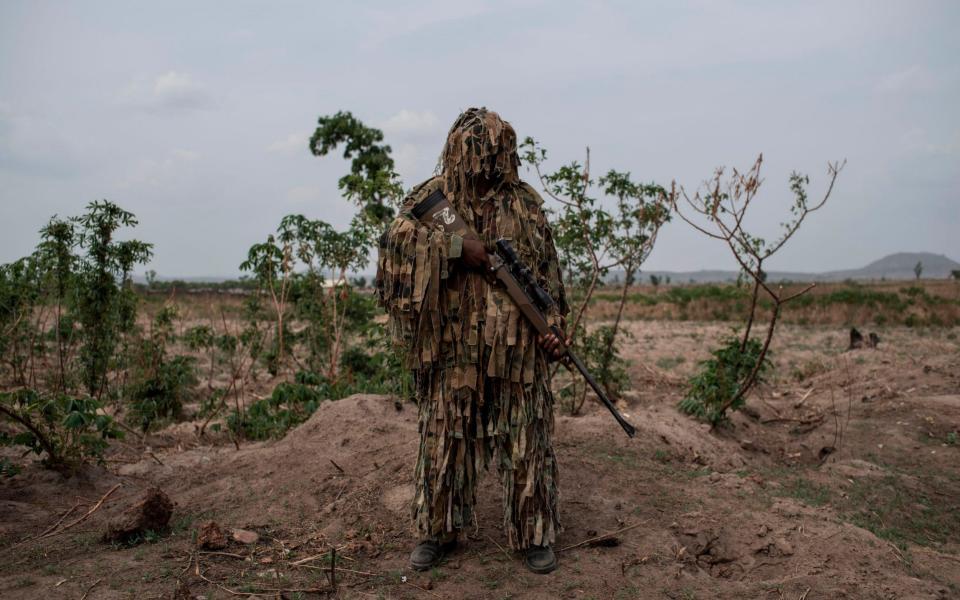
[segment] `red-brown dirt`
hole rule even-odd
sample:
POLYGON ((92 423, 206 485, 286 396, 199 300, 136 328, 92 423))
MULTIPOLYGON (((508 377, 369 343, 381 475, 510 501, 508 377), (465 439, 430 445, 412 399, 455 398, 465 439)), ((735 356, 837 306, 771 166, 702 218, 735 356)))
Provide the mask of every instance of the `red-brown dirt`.
POLYGON ((135 598, 322 597, 353 598, 642 598, 927 599, 960 597, 960 441, 960 329, 882 329, 880 349, 846 352, 845 329, 784 326, 773 343, 778 375, 756 393, 729 426, 713 431, 676 411, 684 380, 729 327, 721 324, 633 321, 622 351, 632 362, 633 389, 620 402, 639 432, 628 440, 601 407, 589 403, 583 416, 558 415, 556 445, 561 468, 562 549, 629 526, 611 542, 562 550, 559 570, 545 577, 526 573, 519 558, 502 549, 499 488, 492 473, 481 484, 477 525, 468 531, 466 543, 433 572, 415 573, 406 564, 412 541, 408 513, 417 440, 415 407, 383 396, 356 396, 322 404, 314 416, 281 440, 232 446, 201 441, 184 425, 114 448, 106 467, 89 467, 68 480, 34 465, 0 484, 0 591, 2 598, 135 598), (108 545, 98 541, 108 522, 155 484, 176 503, 169 534, 146 535, 140 543, 108 545), (212 519, 227 533, 228 547, 217 551, 197 550, 195 531, 212 519), (336 593, 308 592, 329 587, 326 555, 333 546, 338 556, 336 593), (237 527, 258 533, 259 541, 245 546, 229 535, 237 527), (122 485, 87 518, 62 532, 118 483, 122 485), (39 538, 73 507, 58 529, 39 538))

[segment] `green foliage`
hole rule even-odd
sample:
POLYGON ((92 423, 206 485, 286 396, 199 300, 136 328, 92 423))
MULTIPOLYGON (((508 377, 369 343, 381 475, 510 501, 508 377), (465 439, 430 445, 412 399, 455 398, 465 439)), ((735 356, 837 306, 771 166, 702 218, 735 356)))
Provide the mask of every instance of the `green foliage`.
POLYGON ((562 166, 553 172, 542 174, 540 168, 546 160, 547 153, 533 138, 527 137, 520 147, 522 160, 535 166, 550 197, 559 201, 559 207, 552 220, 553 237, 564 269, 565 280, 569 286, 586 286, 597 278, 604 278, 613 267, 624 268, 629 275, 637 271, 649 252, 659 227, 670 219, 664 187, 654 184, 639 184, 632 181, 630 173, 610 170, 597 181, 591 179, 588 167, 575 161, 562 166), (594 196, 590 188, 598 182, 607 201, 594 196))
POLYGON ((318 126, 310 140, 309 147, 314 156, 324 156, 341 145, 344 149, 343 158, 352 160, 350 172, 339 180, 339 186, 345 197, 360 207, 364 218, 379 224, 388 223, 394 216, 392 205, 397 203, 403 195, 403 188, 395 171, 390 146, 382 143, 384 134, 380 130, 366 126, 349 112, 341 111, 331 116, 323 116, 318 119, 318 126))
MULTIPOLYGON (((5 478, 12 477, 18 474, 21 470, 19 466, 13 463, 8 458, 4 457, 0 459, 0 478, 5 478)), ((0 432, 0 446, 7 445, 5 442, 7 438, 0 432)))
POLYGON ((181 418, 184 399, 192 396, 192 388, 198 383, 194 357, 180 355, 158 362, 133 385, 130 394, 130 401, 132 405, 132 416, 138 420, 143 431, 147 431, 156 420, 167 418, 181 418))
POLYGON ((72 220, 79 230, 78 244, 86 253, 78 259, 77 282, 75 304, 76 319, 80 325, 82 377, 87 391, 91 396, 100 397, 106 390, 108 372, 121 335, 132 330, 135 320, 137 298, 132 289, 131 274, 135 265, 147 262, 152 255, 152 245, 135 240, 117 241, 113 238, 120 227, 135 227, 139 223, 133 214, 108 201, 96 201, 89 204, 85 214, 72 220))
MULTIPOLYGON (((614 344, 614 336, 618 334, 612 326, 604 325, 597 328, 592 332, 582 338, 580 347, 582 351, 581 358, 587 361, 591 368, 591 372, 610 396, 617 397, 630 383, 629 377, 626 370, 627 362, 620 354, 618 345, 614 344)), ((620 336, 630 335, 626 332, 620 332, 620 336)))
POLYGON ((28 367, 37 350, 37 338, 40 333, 34 317, 44 299, 44 268, 38 256, 34 254, 11 263, 0 266, 0 353, 11 370, 15 381, 20 385, 28 385, 28 367))
POLYGON ((734 301, 748 299, 749 293, 745 290, 736 286, 712 285, 696 285, 692 286, 672 286, 664 295, 666 301, 685 306, 694 301, 700 300, 719 301, 734 301))
POLYGON ((344 374, 343 382, 336 391, 337 398, 356 393, 367 393, 390 394, 402 398, 412 397, 412 376, 397 353, 389 350, 381 332, 376 336, 367 338, 363 347, 357 346, 349 348, 341 357, 341 370, 344 374))
POLYGON ((234 410, 227 418, 227 425, 235 434, 247 439, 258 440, 280 437, 289 429, 303 422, 316 410, 320 402, 331 397, 331 388, 326 378, 319 374, 311 372, 298 372, 294 382, 282 382, 275 387, 270 397, 251 403, 242 414, 234 410))
POLYGON ((356 217, 347 231, 339 232, 323 221, 308 219, 302 215, 288 215, 282 219, 276 235, 270 235, 265 243, 253 245, 240 268, 253 273, 259 284, 259 293, 269 297, 273 305, 275 325, 272 346, 264 356, 272 373, 276 374, 283 367, 286 341, 290 337, 285 323, 291 318, 298 318, 308 326, 298 335, 308 343, 310 369, 326 371, 329 377, 335 377, 344 343, 344 337, 359 321, 355 312, 359 305, 346 276, 349 271, 365 266, 373 234, 372 224, 356 217))
MULTIPOLYGON (((630 381, 626 370, 627 362, 619 353, 619 347, 612 343, 615 332, 612 326, 606 325, 598 327, 588 333, 581 330, 577 336, 576 352, 590 372, 608 395, 615 398, 629 385, 630 381)), ((585 400, 586 383, 578 373, 572 373, 572 380, 556 393, 569 414, 578 414, 585 400)), ((626 332, 620 332, 621 337, 626 332)))
POLYGON ((922 262, 918 261, 916 265, 915 265, 913 269, 915 276, 916 279, 919 280, 921 276, 923 271, 923 267, 922 262))
POLYGON ((136 333, 137 298, 132 287, 131 275, 133 267, 150 259, 151 245, 135 240, 117 241, 115 236, 120 229, 137 225, 134 215, 107 201, 91 202, 82 216, 66 219, 52 218, 40 231, 40 241, 33 254, 0 267, 0 358, 11 376, 3 385, 12 391, 4 392, 0 413, 22 430, 2 442, 23 445, 44 456, 44 464, 60 469, 71 468, 89 458, 100 458, 109 438, 117 436, 111 418, 101 412, 100 400, 121 377, 126 365, 125 352, 136 333))
POLYGON ((76 397, 61 393, 42 393, 32 389, 22 388, 16 391, 0 393, 0 417, 12 424, 15 430, 14 435, 0 435, 0 444, 23 446, 38 455, 44 455, 43 461, 46 466, 64 471, 69 470, 90 459, 101 461, 109 439, 122 437, 122 432, 116 429, 113 419, 102 412, 102 406, 97 399, 90 397, 76 397))
POLYGON ((166 306, 155 316, 149 335, 140 341, 126 390, 131 406, 131 416, 138 421, 143 431, 147 431, 156 420, 167 418, 178 418, 182 415, 183 401, 190 396, 197 381, 194 356, 168 356, 167 346, 174 341, 173 324, 178 315, 174 306, 166 306))
MULTIPOLYGON (((689 380, 690 388, 678 407, 683 412, 715 425, 727 420, 727 416, 723 407, 730 400, 736 398, 729 408, 736 411, 743 406, 745 400, 740 390, 757 364, 763 348, 760 342, 752 337, 744 343, 734 335, 724 340, 724 345, 712 352, 712 358, 701 362, 699 372, 689 380)), ((770 368, 769 353, 757 370, 757 381, 763 381, 763 374, 770 368)))
MULTIPOLYGON (((527 137, 520 147, 521 159, 534 167, 548 195, 556 204, 551 228, 567 290, 583 290, 567 298, 573 316, 568 326, 573 332, 573 350, 592 368, 602 371, 595 375, 611 393, 623 385, 622 360, 617 353, 616 341, 627 296, 626 289, 631 285, 652 248, 660 227, 670 219, 669 198, 666 190, 659 185, 634 183, 629 172, 609 171, 595 182, 589 173, 589 150, 584 165, 575 161, 562 166, 553 172, 543 173, 541 169, 548 154, 533 138, 527 137), (598 285, 615 268, 623 268, 625 273, 617 316, 612 326, 599 329, 588 335, 582 335, 584 319, 598 285), (603 195, 595 195, 592 188, 598 183, 603 195)), ((571 412, 576 413, 584 402, 586 386, 576 380, 559 391, 561 397, 568 396, 571 412)))

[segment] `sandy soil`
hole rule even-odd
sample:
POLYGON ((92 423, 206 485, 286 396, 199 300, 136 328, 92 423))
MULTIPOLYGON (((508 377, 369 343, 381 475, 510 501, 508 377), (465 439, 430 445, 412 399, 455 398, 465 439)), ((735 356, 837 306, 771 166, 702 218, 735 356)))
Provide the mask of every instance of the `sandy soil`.
POLYGON ((773 345, 778 375, 761 388, 730 426, 714 431, 676 412, 684 380, 730 327, 722 323, 631 322, 622 352, 631 360, 633 387, 620 402, 640 433, 628 440, 601 407, 589 403, 583 416, 559 415, 556 442, 561 469, 563 533, 559 569, 549 576, 532 575, 504 548, 497 481, 489 474, 481 487, 477 522, 463 546, 432 572, 416 573, 408 568, 410 479, 416 447, 416 409, 387 397, 357 396, 323 404, 311 419, 279 441, 234 446, 197 439, 190 424, 177 425, 138 444, 131 439, 113 449, 107 467, 92 467, 69 479, 33 466, 0 484, 0 595, 4 598, 224 598, 240 596, 370 598, 660 598, 683 599, 960 598, 960 354, 959 329, 880 329, 880 349, 846 352, 847 332, 836 328, 784 326, 773 345), (132 545, 104 544, 98 541, 108 522, 151 485, 157 485, 176 502, 171 531, 132 545), (260 535, 254 545, 235 542, 215 553, 196 550, 196 528, 211 519, 228 531, 239 527, 260 535), (337 592, 294 591, 327 588, 331 546, 337 552, 337 592), (64 530, 118 483, 120 487, 89 517, 64 530), (619 530, 601 544, 580 543, 619 530))

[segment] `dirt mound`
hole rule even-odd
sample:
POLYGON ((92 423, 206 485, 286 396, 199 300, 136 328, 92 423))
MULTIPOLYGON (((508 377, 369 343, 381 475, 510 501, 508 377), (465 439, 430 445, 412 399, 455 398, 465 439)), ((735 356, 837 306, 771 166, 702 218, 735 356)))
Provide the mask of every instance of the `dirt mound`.
POLYGON ((94 468, 67 482, 32 466, 0 487, 4 549, 0 569, 0 596, 26 599, 60 592, 70 597, 111 598, 189 593, 217 598, 258 591, 275 598, 279 591, 325 587, 332 549, 337 554, 339 597, 542 598, 938 598, 960 597, 957 451, 950 435, 960 427, 960 411, 955 390, 957 362, 950 339, 918 340, 906 331, 884 331, 892 350, 860 351, 855 360, 844 355, 845 332, 817 331, 792 339, 795 351, 776 360, 793 361, 802 375, 793 376, 788 363, 779 366, 788 378, 773 382, 750 400, 751 413, 735 415, 733 426, 714 431, 676 412, 682 382, 711 336, 723 335, 722 328, 675 324, 672 331, 657 323, 648 341, 640 328, 626 349, 638 363, 663 367, 645 367, 642 387, 622 406, 640 433, 629 440, 600 406, 588 403, 584 416, 558 416, 556 440, 561 490, 560 570, 544 578, 528 574, 507 547, 501 531, 500 486, 492 472, 480 482, 476 523, 468 529, 464 544, 441 567, 422 575, 409 570, 411 480, 418 443, 415 407, 384 396, 356 396, 322 404, 313 416, 281 440, 232 446, 204 446, 184 433, 155 454, 110 463, 112 471, 94 468), (150 485, 163 488, 177 505, 169 536, 130 548, 99 545, 96 533, 150 485), (123 487, 80 526, 33 540, 77 504, 65 524, 84 512, 116 482, 123 487), (228 537, 200 551, 195 536, 212 519, 224 533, 244 529, 258 539, 247 545, 228 537), (678 351, 690 353, 686 362, 661 360, 678 351), (614 532, 605 544, 580 543, 614 532), (836 450, 821 457, 818 451, 829 444, 836 450))

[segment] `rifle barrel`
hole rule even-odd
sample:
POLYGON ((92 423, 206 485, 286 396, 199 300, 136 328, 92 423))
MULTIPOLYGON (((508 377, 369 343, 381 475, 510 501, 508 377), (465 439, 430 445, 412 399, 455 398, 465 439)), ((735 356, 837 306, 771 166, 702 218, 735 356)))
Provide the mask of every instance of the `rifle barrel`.
POLYGON ((626 420, 617 409, 601 387, 594 379, 580 359, 568 348, 566 354, 589 384, 629 437, 633 438, 636 433, 635 427, 626 420))

